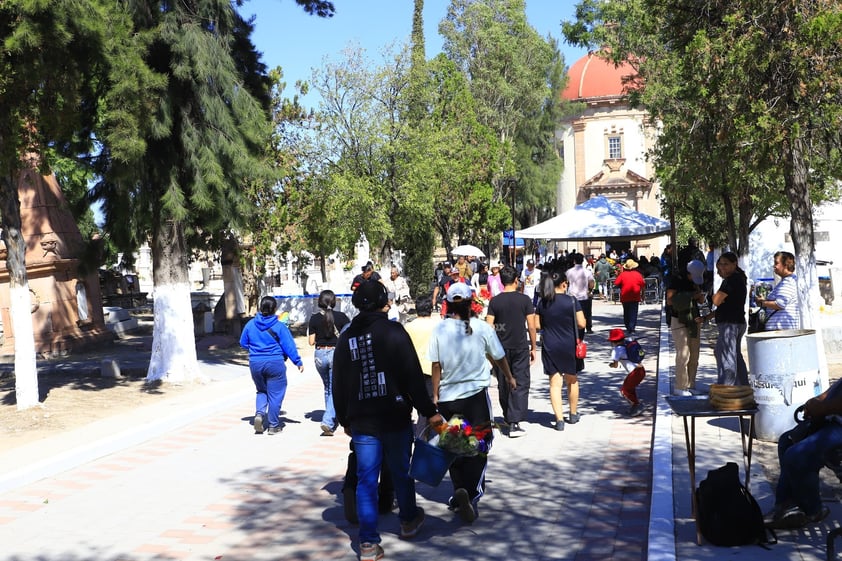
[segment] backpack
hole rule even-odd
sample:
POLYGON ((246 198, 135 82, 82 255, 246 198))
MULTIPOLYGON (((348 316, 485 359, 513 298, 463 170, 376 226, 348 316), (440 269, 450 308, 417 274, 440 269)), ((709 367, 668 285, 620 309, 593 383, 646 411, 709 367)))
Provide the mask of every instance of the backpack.
POLYGON ((765 527, 762 512, 757 502, 739 479, 739 469, 736 463, 728 462, 725 466, 708 472, 707 478, 701 481, 696 491, 697 511, 697 522, 700 532, 709 543, 719 546, 734 546, 755 544, 762 545, 778 543, 773 531, 765 527), (767 530, 771 535, 771 540, 767 538, 767 530))
POLYGON ((625 347, 628 360, 636 364, 638 364, 642 362, 645 356, 645 351, 637 340, 631 340, 626 343, 625 347))

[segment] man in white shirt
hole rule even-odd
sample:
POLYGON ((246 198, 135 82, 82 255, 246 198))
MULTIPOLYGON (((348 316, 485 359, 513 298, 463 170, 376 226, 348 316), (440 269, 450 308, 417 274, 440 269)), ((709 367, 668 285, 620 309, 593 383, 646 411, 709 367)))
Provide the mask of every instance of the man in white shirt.
POLYGON ((592 326, 592 296, 595 283, 594 277, 591 271, 583 266, 584 260, 584 255, 580 253, 575 253, 573 257, 574 266, 566 272, 568 284, 568 293, 579 301, 581 307, 586 319, 586 333, 593 333, 592 326))
POLYGON ((409 287, 405 279, 401 276, 397 267, 392 266, 390 272, 390 278, 382 282, 386 286, 389 296, 389 302, 391 306, 389 313, 389 319, 400 320, 400 314, 408 312, 408 304, 411 300, 409 287))
POLYGON ((521 292, 528 296, 533 303, 536 289, 540 280, 540 272, 536 269, 534 260, 530 259, 526 262, 526 266, 523 270, 520 277, 521 286, 520 288, 521 292))

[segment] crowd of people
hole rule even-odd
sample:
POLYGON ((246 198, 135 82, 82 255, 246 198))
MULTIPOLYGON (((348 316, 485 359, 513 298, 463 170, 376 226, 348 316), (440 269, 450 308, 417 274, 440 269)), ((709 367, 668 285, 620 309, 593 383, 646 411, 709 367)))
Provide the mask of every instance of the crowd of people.
MULTIPOLYGON (((376 516, 398 506, 402 539, 412 538, 424 522, 424 511, 415 502, 414 480, 408 475, 413 436, 426 431, 432 435, 451 419, 461 419, 481 436, 483 453, 460 456, 448 467, 453 490, 447 505, 467 524, 477 519, 479 502, 485 492, 485 474, 496 425, 511 439, 525 435, 529 408, 530 368, 539 358, 549 386, 549 399, 557 432, 579 422, 579 377, 587 371, 578 344, 593 333, 593 299, 620 296, 623 328, 612 327, 603 341, 611 368, 623 367, 626 375, 618 389, 629 405, 627 415, 641 415, 644 407, 635 390, 646 376, 642 352, 632 351, 638 331, 638 312, 649 276, 664 290, 664 311, 675 346, 674 395, 688 396, 699 392, 696 382, 703 324, 715 321, 717 333, 715 352, 718 384, 748 385, 748 372, 740 350, 747 327, 745 309, 750 296, 747 279, 734 253, 724 252, 712 259, 691 240, 674 259, 669 245, 659 259, 613 251, 595 258, 575 252, 539 262, 526 258, 521 271, 512 266, 459 256, 454 262, 441 263, 430 291, 413 301, 397 267, 392 267, 388 280, 380 277, 369 262, 352 281, 352 301, 359 313, 352 319, 336 309, 336 295, 327 289, 318 296, 318 310, 308 323, 308 343, 315 347, 314 360, 325 391, 322 436, 333 436, 340 426, 351 438, 351 453, 343 491, 347 518, 359 523, 360 558, 367 561, 383 558, 376 516), (495 424, 489 389, 495 379, 502 422, 495 424), (417 317, 404 326, 394 309, 405 315, 412 306, 417 317), (412 409, 417 412, 418 426, 412 427, 412 409)), ((274 298, 263 298, 259 316, 247 323, 240 343, 248 349, 257 395, 254 432, 275 434, 282 429, 278 417, 286 385, 284 361, 289 360, 304 369, 287 327, 276 319, 274 298)), ((752 295, 752 303, 767 312, 769 329, 794 329, 798 324, 793 255, 782 251, 774 255, 774 272, 782 280, 770 293, 752 295)), ((813 504, 796 505, 791 496, 798 488, 782 476, 781 500, 770 519, 778 528, 818 518, 813 504)), ((804 470, 803 462, 788 461, 787 473, 804 470)), ((782 468, 792 453, 781 447, 782 468)))

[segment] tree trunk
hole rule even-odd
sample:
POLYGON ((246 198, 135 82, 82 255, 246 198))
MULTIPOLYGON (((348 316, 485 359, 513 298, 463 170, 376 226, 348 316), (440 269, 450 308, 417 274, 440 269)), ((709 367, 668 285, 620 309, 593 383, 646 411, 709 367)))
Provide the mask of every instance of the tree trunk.
POLYGON ((6 328, 14 335, 15 345, 15 376, 16 406, 19 411, 39 405, 39 394, 33 329, 31 315, 31 302, 25 265, 25 241, 22 236, 21 227, 20 205, 17 184, 10 176, 4 176, 0 188, 0 201, 2 216, 2 239, 6 246, 7 252, 6 268, 9 274, 10 314, 12 325, 6 328))
POLYGON ((173 383, 191 382, 203 379, 197 360, 190 295, 191 289, 188 277, 187 250, 182 224, 170 221, 163 222, 157 221, 153 233, 152 255, 153 259, 154 303, 152 352, 146 381, 162 380, 173 383))
POLYGON ((815 241, 812 204, 809 195, 808 174, 807 165, 804 156, 804 139, 790 131, 791 136, 784 144, 784 174, 786 195, 790 204, 791 212, 790 232, 796 259, 796 283, 798 291, 798 306, 802 329, 815 329, 816 336, 817 351, 821 376, 822 389, 828 388, 828 370, 821 329, 817 319, 819 309, 820 295, 815 255, 815 241))

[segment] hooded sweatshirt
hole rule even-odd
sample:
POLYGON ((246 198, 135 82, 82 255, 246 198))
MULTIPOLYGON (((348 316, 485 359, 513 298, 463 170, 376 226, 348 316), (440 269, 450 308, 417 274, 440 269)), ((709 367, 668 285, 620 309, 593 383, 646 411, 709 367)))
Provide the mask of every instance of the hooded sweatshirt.
POLYGON ((342 426, 351 428, 352 432, 377 436, 383 433, 404 429, 411 423, 410 411, 413 407, 422 415, 429 418, 438 412, 427 392, 424 376, 410 337, 400 323, 389 321, 386 312, 362 312, 353 319, 349 328, 340 335, 334 354, 334 362, 332 392, 337 419, 342 426))
POLYGON ((247 323, 241 335, 240 342, 241 347, 246 348, 249 352, 249 361, 265 361, 270 360, 279 361, 282 365, 287 357, 297 366, 302 366, 303 362, 299 354, 292 336, 287 326, 279 321, 276 315, 265 316, 260 313, 247 323), (277 340, 272 334, 277 335, 277 340))

